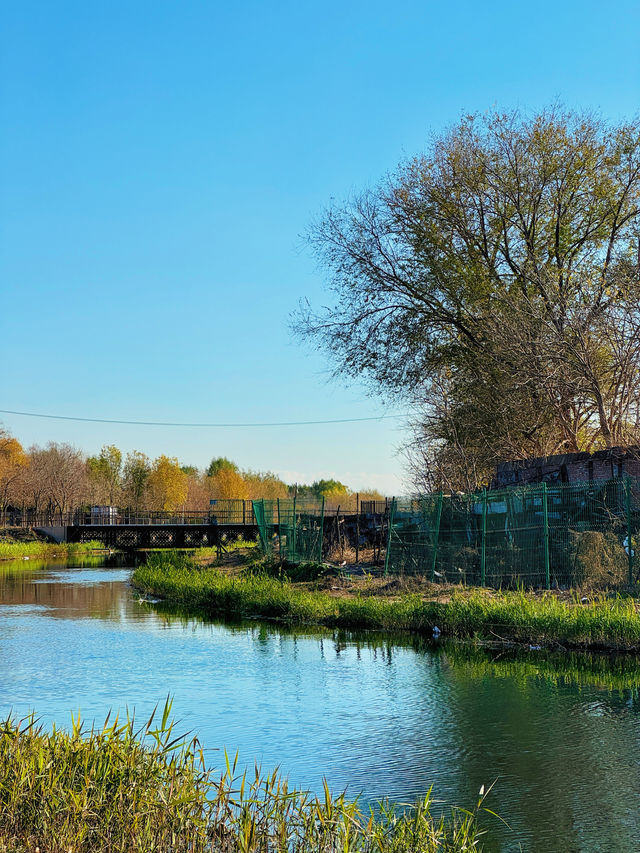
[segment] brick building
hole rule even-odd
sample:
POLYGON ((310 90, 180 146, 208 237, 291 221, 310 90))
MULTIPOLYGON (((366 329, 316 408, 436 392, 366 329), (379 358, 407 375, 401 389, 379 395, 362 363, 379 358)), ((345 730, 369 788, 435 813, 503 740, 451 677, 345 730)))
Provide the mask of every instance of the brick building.
POLYGON ((522 484, 545 482, 549 483, 562 482, 570 483, 609 480, 618 477, 628 476, 640 478, 640 446, 628 448, 610 448, 592 453, 584 452, 502 462, 497 465, 495 478, 491 485, 493 490, 522 484))

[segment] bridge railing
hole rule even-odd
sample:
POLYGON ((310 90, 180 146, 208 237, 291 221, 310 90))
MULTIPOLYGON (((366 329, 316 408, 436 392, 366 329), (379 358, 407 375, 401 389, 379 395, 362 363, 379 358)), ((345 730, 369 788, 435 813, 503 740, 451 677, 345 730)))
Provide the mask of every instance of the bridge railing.
MULTIPOLYGON (((52 508, 36 511, 32 510, 8 509, 0 514, 0 527, 102 526, 123 525, 200 525, 209 523, 247 525, 255 525, 256 521, 251 500, 235 499, 219 499, 212 503, 209 510, 179 510, 172 512, 136 508, 103 507, 84 507, 67 511, 52 508)), ((335 502, 325 505, 324 517, 366 515, 384 516, 389 508, 386 500, 356 502, 348 499, 341 503, 335 502)), ((305 500, 300 499, 301 506, 305 500)))
POLYGON ((68 511, 51 508, 41 511, 10 509, 0 513, 0 527, 37 527, 72 526, 154 525, 199 525, 212 523, 223 524, 254 525, 255 519, 251 500, 217 500, 209 510, 179 510, 172 512, 154 510, 110 507, 86 507, 68 511))
POLYGON ((355 496, 351 495, 342 501, 333 501, 325 503, 325 514, 333 515, 337 514, 350 516, 361 515, 383 515, 388 512, 391 503, 389 499, 375 500, 357 500, 355 496))

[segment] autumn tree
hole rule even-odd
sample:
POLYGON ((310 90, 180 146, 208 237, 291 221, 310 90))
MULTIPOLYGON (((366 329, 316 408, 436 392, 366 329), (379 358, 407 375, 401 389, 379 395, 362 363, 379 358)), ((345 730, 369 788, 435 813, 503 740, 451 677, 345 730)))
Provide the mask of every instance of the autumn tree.
POLYGON ((638 247, 640 190, 640 120, 611 126, 593 116, 553 108, 527 119, 516 112, 466 117, 434 140, 426 153, 404 163, 378 187, 330 209, 311 229, 310 241, 329 275, 335 303, 320 314, 303 305, 297 324, 298 331, 320 342, 335 360, 336 371, 367 380, 375 391, 415 408, 416 443, 423 452, 423 462, 449 472, 451 485, 467 459, 461 483, 464 487, 485 480, 496 459, 628 444, 640 441, 640 291, 638 247))
POLYGON ((177 459, 161 455, 154 461, 148 477, 148 487, 150 498, 153 508, 169 512, 173 512, 184 505, 187 497, 187 476, 181 469, 177 459))
POLYGON ((219 468, 214 475, 210 477, 212 498, 217 499, 249 499, 251 496, 249 487, 243 476, 236 467, 224 465, 219 468))
POLYGON ((24 451, 20 442, 0 426, 0 512, 4 512, 10 496, 10 488, 14 485, 28 465, 28 458, 24 451))
POLYGON ((35 448, 31 451, 32 467, 37 457, 37 471, 41 484, 45 485, 39 498, 46 506, 51 521, 83 505, 88 495, 87 471, 84 457, 81 451, 67 443, 49 442, 45 448, 35 448))
POLYGON ((97 490, 95 495, 100 503, 107 503, 112 506, 119 498, 122 484, 122 452, 114 445, 104 445, 98 457, 91 457, 86 461, 90 480, 97 490))
POLYGON ((28 464, 22 469, 18 479, 14 484, 13 490, 16 494, 17 499, 23 507, 33 510, 37 513, 42 511, 48 502, 47 491, 47 472, 46 451, 38 446, 31 446, 27 452, 28 464))
POLYGON ((209 477, 214 477, 222 470, 230 470, 239 473, 239 468, 237 464, 225 457, 216 457, 211 460, 206 472, 209 477))
POLYGON ((186 505, 190 510, 208 511, 213 494, 212 483, 210 478, 205 473, 194 468, 192 472, 187 472, 187 492, 186 505))
POLYGON ((289 488, 282 479, 272 472, 264 472, 244 471, 243 478, 247 486, 250 498, 254 499, 258 499, 262 498, 271 500, 283 499, 289 497, 289 488))
POLYGON ((147 487, 149 476, 151 472, 151 464, 149 458, 143 453, 135 450, 128 453, 125 460, 122 473, 123 494, 128 504, 137 512, 141 506, 147 487))
POLYGON ((311 486, 311 491, 313 495, 319 498, 323 498, 327 501, 335 502, 346 499, 350 493, 348 488, 342 483, 334 479, 322 479, 314 482, 311 486))

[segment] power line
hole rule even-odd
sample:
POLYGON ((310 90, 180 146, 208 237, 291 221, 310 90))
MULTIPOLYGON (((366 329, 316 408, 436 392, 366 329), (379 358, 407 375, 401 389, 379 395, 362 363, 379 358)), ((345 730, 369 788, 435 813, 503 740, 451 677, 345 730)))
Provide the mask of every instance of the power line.
POLYGON ((406 413, 385 414, 377 416, 304 421, 220 423, 199 423, 148 421, 116 419, 81 417, 59 415, 17 411, 0 409, 0 413, 28 417, 79 422, 149 426, 200 428, 248 428, 323 425, 375 421, 386 419, 402 418, 411 416, 406 413))

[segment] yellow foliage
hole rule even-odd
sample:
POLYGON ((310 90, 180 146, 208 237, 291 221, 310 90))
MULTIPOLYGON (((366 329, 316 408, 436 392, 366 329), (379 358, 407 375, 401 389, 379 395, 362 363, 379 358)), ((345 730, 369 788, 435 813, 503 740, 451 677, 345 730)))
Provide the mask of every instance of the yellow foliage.
POLYGON ((232 468, 222 467, 214 476, 210 478, 212 482, 212 494, 215 499, 249 499, 250 495, 248 485, 242 475, 237 471, 232 468))
POLYGON ((174 511, 185 504, 188 492, 188 477, 181 469, 177 459, 162 455, 154 461, 148 480, 149 492, 154 508, 170 512, 174 511))
POLYGON ((367 489, 369 490, 359 492, 359 497, 360 501, 384 501, 386 496, 377 490, 373 489, 367 489))
POLYGON ((289 497, 289 488, 282 480, 272 473, 263 473, 245 472, 243 476, 248 486, 251 499, 258 499, 262 498, 272 500, 289 497))
POLYGON ((7 498, 7 492, 11 483, 17 478, 22 469, 28 465, 28 458, 19 441, 10 435, 5 430, 0 429, 0 503, 4 505, 7 498))

